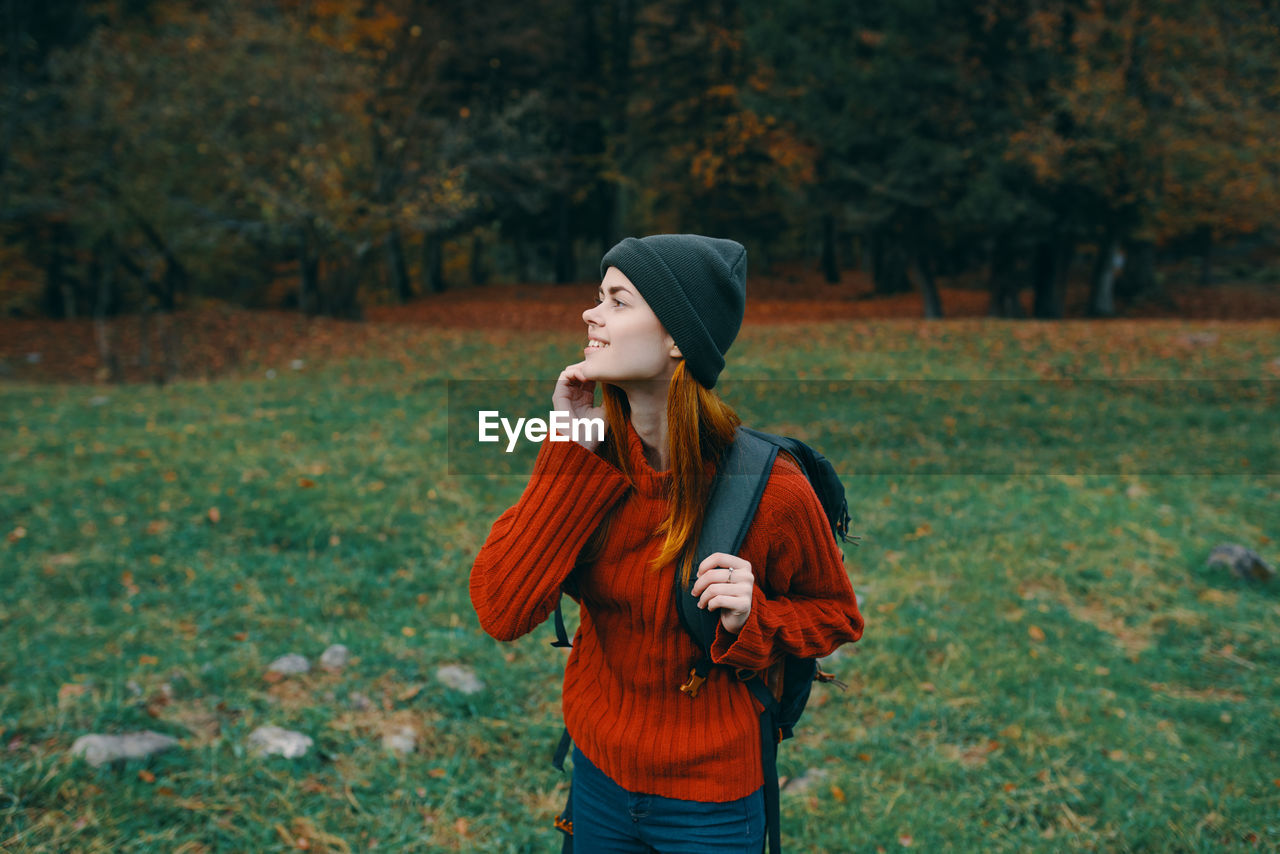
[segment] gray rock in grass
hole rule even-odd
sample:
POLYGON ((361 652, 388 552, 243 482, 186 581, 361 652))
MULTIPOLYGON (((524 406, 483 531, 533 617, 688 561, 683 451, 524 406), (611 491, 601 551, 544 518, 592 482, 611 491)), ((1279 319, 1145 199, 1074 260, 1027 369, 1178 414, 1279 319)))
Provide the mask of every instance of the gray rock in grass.
POLYGON ((268 672, 273 671, 285 675, 294 675, 309 672, 310 664, 304 656, 294 653, 289 653, 278 658, 269 665, 268 672))
POLYGON ((483 690, 485 686, 475 675, 471 669, 456 665, 448 665, 439 668, 436 672, 436 679, 449 688, 468 695, 477 693, 483 690))
POLYGON ((90 764, 96 767, 118 760, 144 758, 179 745, 179 741, 172 737, 148 730, 139 732, 116 735, 96 734, 85 735, 77 738, 69 750, 72 755, 81 756, 90 764))
POLYGON ((274 726, 261 726, 248 735, 248 744, 251 751, 258 756, 279 755, 288 758, 304 757, 314 742, 308 735, 274 726))
POLYGON ((383 734, 382 741, 384 748, 398 753, 405 754, 413 753, 416 748, 418 736, 416 731, 412 726, 404 725, 395 728, 383 734))
POLYGON ((345 667, 349 659, 349 650, 345 645, 339 644, 333 644, 326 648, 320 658, 320 665, 327 670, 334 671, 340 671, 345 667))
POLYGON ((1276 572, 1274 568, 1253 551, 1241 545, 1233 543, 1225 543, 1217 546, 1211 551, 1206 563, 1208 567, 1219 565, 1227 566, 1233 574, 1239 578, 1250 581, 1269 582, 1275 578, 1276 572))
POLYGON ((790 795, 796 795, 803 794, 825 781, 830 776, 826 769, 810 768, 799 776, 786 782, 782 788, 783 792, 790 795))

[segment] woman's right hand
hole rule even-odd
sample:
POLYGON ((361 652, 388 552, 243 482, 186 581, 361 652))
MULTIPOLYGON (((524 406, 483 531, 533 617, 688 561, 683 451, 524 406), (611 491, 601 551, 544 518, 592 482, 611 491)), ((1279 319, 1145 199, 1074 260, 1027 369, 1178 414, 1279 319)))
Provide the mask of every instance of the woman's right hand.
MULTIPOLYGON (((594 418, 605 419, 604 407, 594 405, 595 389, 596 381, 586 378, 584 361, 567 366, 560 374, 552 396, 553 409, 562 412, 568 412, 571 419, 589 419, 594 418)), ((594 451, 600 442, 589 436, 593 431, 583 430, 579 434, 578 443, 589 451, 594 451)))

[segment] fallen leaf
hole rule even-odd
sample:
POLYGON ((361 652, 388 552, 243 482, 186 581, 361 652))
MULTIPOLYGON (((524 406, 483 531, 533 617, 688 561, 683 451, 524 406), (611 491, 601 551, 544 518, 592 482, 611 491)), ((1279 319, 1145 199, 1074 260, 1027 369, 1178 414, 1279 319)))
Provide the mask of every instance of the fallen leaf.
POLYGON ((139 779, 147 783, 153 783, 156 778, 153 773, 145 769, 140 769, 138 773, 139 779))
POLYGON ((299 478, 297 483, 300 488, 306 489, 315 487, 316 484, 314 480, 307 478, 299 478))
POLYGON ((1042 642, 1046 640, 1046 636, 1044 631, 1036 625, 1031 625, 1028 629, 1028 634, 1033 641, 1038 642, 1042 642))
POLYGON ((837 785, 832 785, 830 790, 832 796, 835 801, 842 803, 846 800, 845 792, 837 785))
POLYGON ((217 506, 209 508, 207 516, 211 524, 218 524, 221 519, 220 511, 217 506))

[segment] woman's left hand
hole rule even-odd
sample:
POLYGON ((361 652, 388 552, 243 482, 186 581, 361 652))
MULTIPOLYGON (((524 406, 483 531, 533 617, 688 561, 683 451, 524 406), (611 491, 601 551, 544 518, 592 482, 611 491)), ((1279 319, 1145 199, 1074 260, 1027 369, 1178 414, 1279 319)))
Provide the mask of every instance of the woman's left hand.
POLYGON ((751 564, 738 556, 722 553, 712 553, 700 563, 696 573, 697 579, 691 589, 692 595, 699 597, 698 608, 721 610, 721 625, 730 633, 737 634, 745 624, 751 611, 754 583, 751 564))

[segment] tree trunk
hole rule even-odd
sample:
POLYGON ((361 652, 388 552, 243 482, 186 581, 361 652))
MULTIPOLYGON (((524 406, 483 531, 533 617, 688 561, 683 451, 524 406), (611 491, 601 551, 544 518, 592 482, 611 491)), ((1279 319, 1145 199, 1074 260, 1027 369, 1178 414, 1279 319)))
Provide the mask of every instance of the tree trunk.
POLYGON ((50 230, 49 252, 46 264, 44 303, 45 313, 50 316, 60 316, 65 319, 74 319, 76 315, 75 293, 64 267, 64 247, 67 242, 67 226, 63 223, 53 223, 50 230))
POLYGON ((1212 285, 1212 259, 1214 243, 1212 229, 1207 226, 1200 226, 1201 261, 1199 277, 1200 285, 1207 287, 1212 285))
POLYGON ((299 311, 305 315, 314 315, 319 309, 319 274, 320 260, 314 246, 314 235, 310 222, 305 222, 300 230, 299 259, 300 274, 298 302, 299 311))
POLYGON ((473 235, 470 263, 470 279, 472 285, 477 286, 485 284, 487 280, 487 273, 484 263, 484 255, 485 247, 483 238, 479 234, 473 235))
POLYGON ((1042 319, 1062 319, 1065 314, 1065 299, 1067 279, 1074 251, 1073 241, 1058 234, 1054 234, 1038 246, 1034 264, 1034 291, 1033 316, 1042 319))
POLYGON ((991 299, 989 313, 991 317, 1022 318, 1025 314, 1020 301, 1021 288, 1017 272, 1017 259, 1013 251, 1013 242, 1007 234, 999 236, 992 242, 989 263, 989 287, 991 299))
POLYGON ((572 236, 570 232, 570 203, 567 192, 560 192, 556 198, 556 213, 557 219, 556 230, 555 274, 557 283, 566 283, 574 281, 575 277, 572 236))
POLYGON ((107 318, 112 300, 112 289, 115 272, 115 266, 112 249, 108 246, 104 255, 97 281, 97 298, 95 304, 94 321, 95 337, 99 355, 100 371, 109 382, 116 383, 120 381, 121 375, 119 358, 113 346, 111 327, 107 318))
MULTIPOLYGON (((606 101, 610 108, 609 125, 606 129, 607 137, 614 146, 613 158, 619 173, 625 175, 629 172, 630 162, 628 107, 631 101, 632 75, 632 46, 636 29, 636 0, 614 0, 609 54, 612 59, 613 76, 606 101)), ((616 176, 610 179, 613 210, 610 216, 608 237, 601 249, 601 255, 623 238, 622 228, 631 201, 627 184, 616 176)))
POLYGON ((926 260, 921 257, 919 253, 913 253, 907 263, 907 276, 912 283, 920 292, 923 298, 924 306, 924 317, 931 319, 938 319, 944 317, 939 294, 934 280, 929 271, 926 260))
POLYGON ((423 264, 429 290, 434 293, 441 293, 446 290, 447 284, 444 277, 443 264, 443 237, 438 233, 427 233, 423 239, 423 264))
POLYGON ((1118 259, 1119 240, 1113 235, 1109 234, 1099 242, 1091 283, 1088 314, 1095 317, 1113 317, 1115 313, 1115 296, 1114 285, 1118 265, 1123 265, 1122 254, 1118 259))
POLYGON ((837 255, 836 239, 837 235, 836 223, 834 215, 827 213, 822 216, 822 266, 826 282, 830 284, 839 284, 841 276, 837 255))
POLYGON ((393 226, 386 238, 387 261, 392 289, 399 303, 403 304, 409 302, 413 297, 413 290, 405 260, 404 251, 399 229, 393 226))

